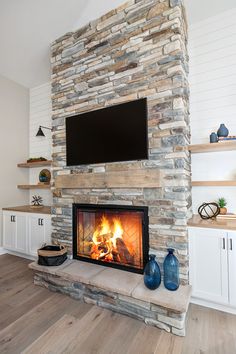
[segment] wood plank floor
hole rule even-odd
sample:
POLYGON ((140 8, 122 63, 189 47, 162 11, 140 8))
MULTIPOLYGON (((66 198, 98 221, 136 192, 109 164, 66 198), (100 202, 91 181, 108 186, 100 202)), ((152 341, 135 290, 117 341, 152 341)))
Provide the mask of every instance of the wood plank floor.
POLYGON ((113 312, 74 300, 67 296, 51 292, 46 289, 33 285, 33 275, 27 266, 30 261, 10 255, 0 255, 0 353, 51 354, 69 353, 94 354, 215 354, 236 354, 236 316, 231 315, 194 305, 190 306, 186 338, 177 337, 155 328, 147 326, 141 322, 113 312))

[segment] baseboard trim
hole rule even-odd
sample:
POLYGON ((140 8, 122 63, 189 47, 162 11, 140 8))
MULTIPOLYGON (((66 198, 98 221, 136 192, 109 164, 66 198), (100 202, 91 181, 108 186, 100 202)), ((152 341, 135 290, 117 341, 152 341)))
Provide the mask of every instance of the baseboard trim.
POLYGON ((16 256, 27 259, 34 261, 36 260, 36 257, 29 255, 13 251, 8 250, 3 248, 0 248, 0 255, 7 254, 8 254, 16 256))
POLYGON ((220 311, 236 315, 236 308, 221 304, 214 303, 209 301, 200 299, 193 297, 192 297, 190 301, 190 303, 202 306, 209 308, 211 308, 220 311))
POLYGON ((2 255, 8 253, 7 250, 6 250, 2 247, 0 247, 0 255, 2 255))

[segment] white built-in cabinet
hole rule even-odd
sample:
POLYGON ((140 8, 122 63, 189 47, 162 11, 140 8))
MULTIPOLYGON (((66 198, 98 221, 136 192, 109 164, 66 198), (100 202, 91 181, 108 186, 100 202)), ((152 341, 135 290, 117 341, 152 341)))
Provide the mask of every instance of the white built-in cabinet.
POLYGON ((193 228, 189 228, 189 269, 190 283, 193 289, 192 296, 195 298, 226 306, 236 307, 236 231, 231 231, 215 229, 201 228, 193 228))
POLYGON ((24 213, 12 211, 3 211, 3 248, 13 251, 21 253, 32 256, 37 256, 37 249, 42 246, 43 243, 50 243, 51 239, 51 215, 45 214, 24 213))
POLYGON ((236 232, 231 231, 227 233, 228 237, 228 250, 229 248, 228 255, 228 263, 229 289, 229 301, 230 305, 236 307, 236 232))

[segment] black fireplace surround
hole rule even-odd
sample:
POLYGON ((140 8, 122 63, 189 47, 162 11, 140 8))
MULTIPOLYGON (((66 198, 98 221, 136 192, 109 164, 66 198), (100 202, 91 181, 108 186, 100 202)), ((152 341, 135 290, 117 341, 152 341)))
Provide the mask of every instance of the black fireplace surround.
POLYGON ((116 268, 132 272, 143 274, 144 268, 148 261, 149 245, 148 220, 148 207, 142 206, 104 205, 94 204, 81 204, 75 203, 73 206, 73 258, 79 260, 104 266, 116 268))

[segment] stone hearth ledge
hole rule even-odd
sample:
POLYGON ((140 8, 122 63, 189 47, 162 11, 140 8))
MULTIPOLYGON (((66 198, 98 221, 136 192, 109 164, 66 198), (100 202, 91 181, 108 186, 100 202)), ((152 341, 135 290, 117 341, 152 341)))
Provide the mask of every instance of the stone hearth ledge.
POLYGON ((146 288, 143 282, 143 275, 137 274, 116 269, 99 266, 93 264, 75 260, 69 260, 60 266, 56 267, 47 267, 38 265, 35 261, 28 266, 35 272, 34 282, 38 285, 44 286, 51 290, 62 292, 80 300, 100 306, 142 320, 146 323, 165 330, 174 334, 184 336, 185 334, 185 319, 191 295, 191 286, 187 285, 181 285, 177 291, 173 292, 166 290, 162 285, 156 290, 152 291, 146 288))

